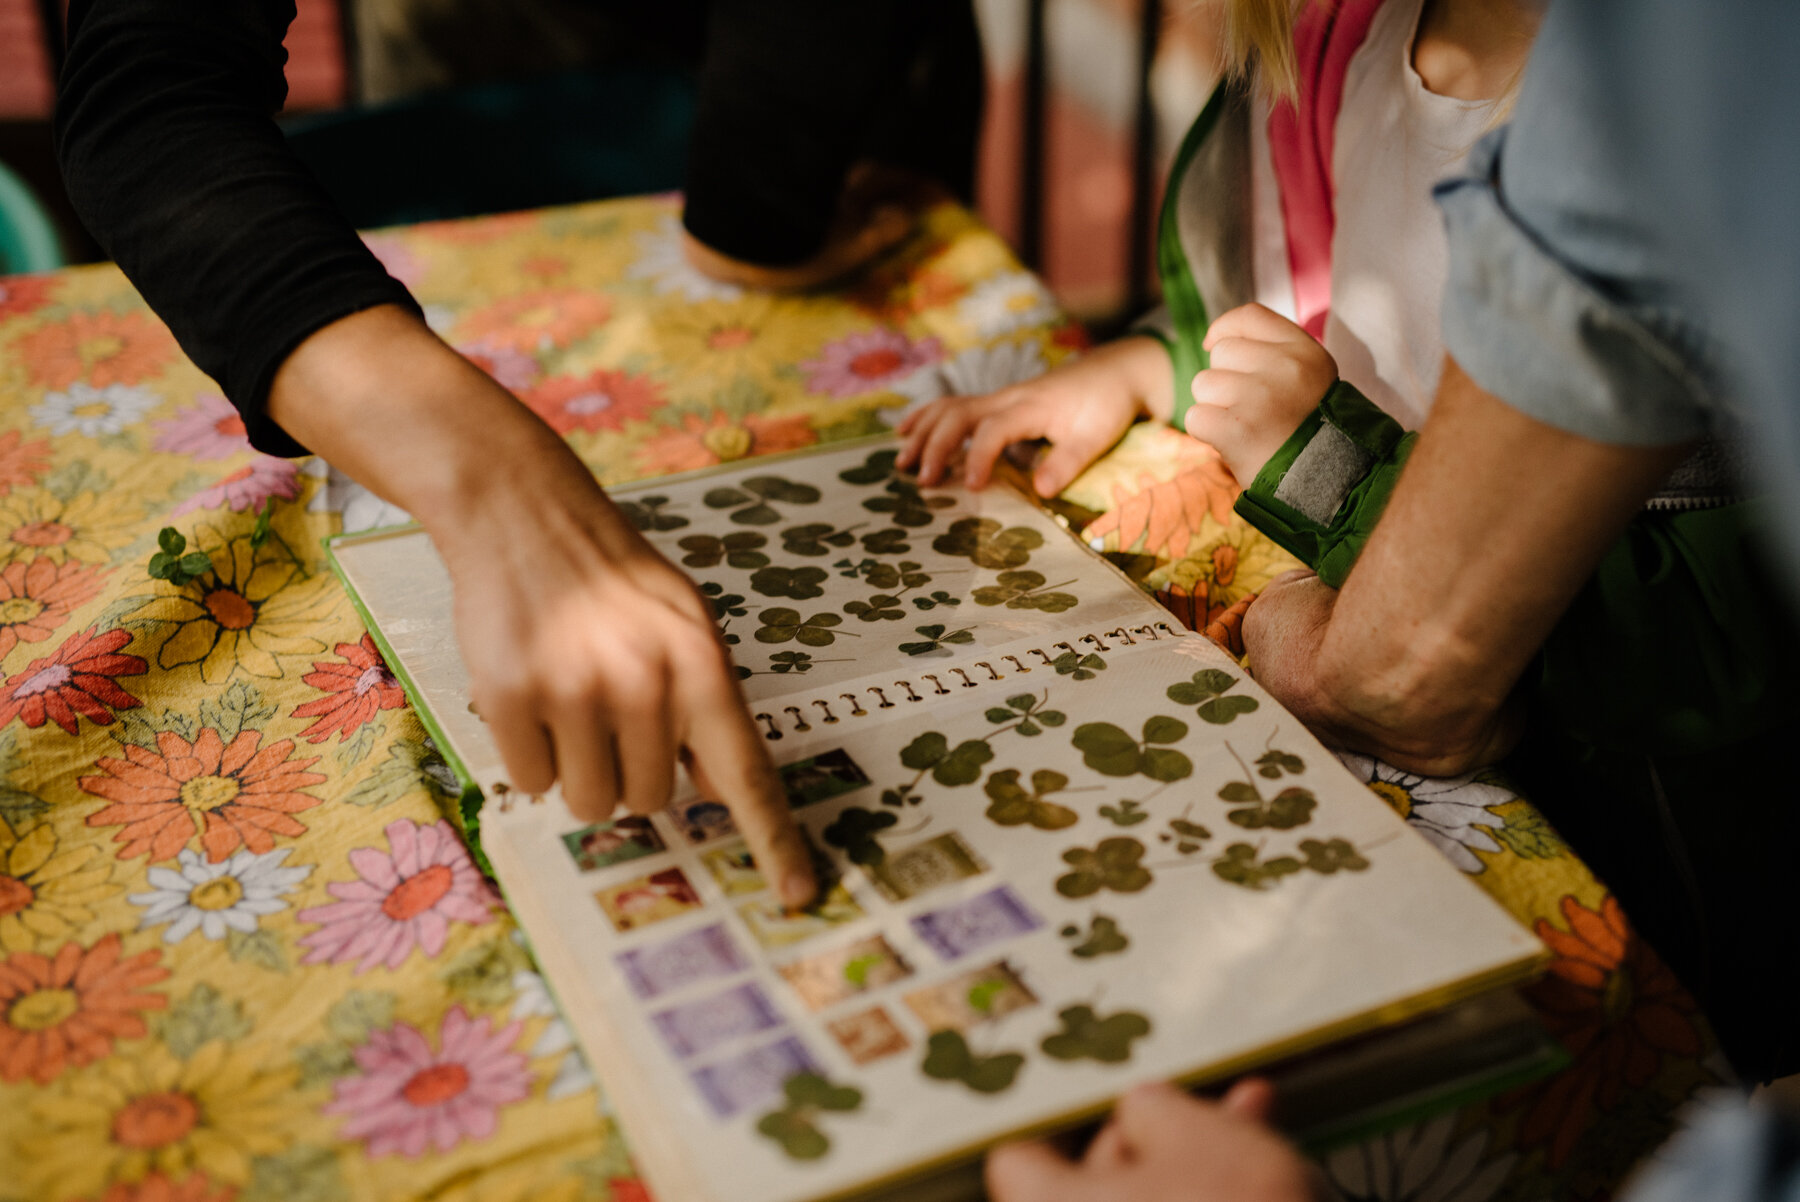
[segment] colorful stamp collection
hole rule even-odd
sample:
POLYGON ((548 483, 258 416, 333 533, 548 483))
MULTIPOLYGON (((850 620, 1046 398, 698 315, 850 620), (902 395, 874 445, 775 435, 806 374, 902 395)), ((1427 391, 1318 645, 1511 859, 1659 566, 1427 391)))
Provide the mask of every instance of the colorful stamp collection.
MULTIPOLYGON (((614 959, 633 994, 646 1004, 651 1025, 714 1116, 725 1120, 779 1096, 784 1082, 796 1073, 824 1071, 761 982, 744 977, 754 966, 741 941, 747 937, 768 953, 778 978, 857 1066, 904 1052, 915 1044, 891 1009, 898 1003, 927 1031, 968 1029, 1036 1003, 1036 998, 1005 959, 989 959, 1001 944, 1042 928, 1043 920, 1006 885, 912 913, 900 927, 946 966, 981 954, 986 962, 943 979, 901 988, 883 1004, 869 995, 916 979, 930 965, 916 963, 879 932, 817 950, 788 953, 869 916, 827 858, 817 858, 825 883, 822 899, 803 912, 789 912, 774 898, 723 805, 699 800, 672 808, 660 816, 672 836, 693 849, 695 867, 683 868, 651 818, 630 817, 586 827, 560 836, 577 871, 602 874, 592 895, 613 930, 634 938, 614 959), (660 936, 637 933, 699 910, 720 916, 724 908, 736 915, 660 936), (709 906, 696 885, 702 871, 723 901, 709 906), (656 856, 639 872, 613 870, 656 856)), ((956 832, 943 832, 894 851, 863 871, 879 897, 896 906, 987 871, 987 865, 956 832)), ((791 805, 800 809, 868 786, 869 778, 845 751, 835 749, 781 768, 791 805)))

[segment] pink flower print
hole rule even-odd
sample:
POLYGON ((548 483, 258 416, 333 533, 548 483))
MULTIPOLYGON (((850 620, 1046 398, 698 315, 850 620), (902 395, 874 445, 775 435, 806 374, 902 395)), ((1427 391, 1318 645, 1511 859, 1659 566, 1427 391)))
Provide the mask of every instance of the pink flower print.
POLYGON ((914 343, 896 330, 883 328, 851 334, 824 347, 817 358, 801 363, 810 391, 840 398, 852 397, 892 389, 903 380, 942 357, 942 348, 934 337, 914 343))
POLYGON ((211 487, 194 494, 175 508, 172 514, 179 515, 198 509, 212 509, 227 505, 234 512, 260 509, 270 497, 293 499, 299 493, 298 466, 292 461, 259 454, 250 464, 230 474, 211 487))
POLYGON ((466 1140, 487 1138, 497 1129, 499 1107, 528 1097, 531 1083, 525 1055, 508 1049, 522 1029, 517 1020, 495 1030, 492 1020, 471 1019, 459 1005, 446 1012, 439 1033, 439 1049, 434 1053, 419 1029, 403 1022, 374 1032, 352 1053, 362 1073, 339 1079, 323 1113, 349 1116, 340 1134, 347 1139, 367 1139, 366 1154, 372 1158, 397 1153, 416 1159, 428 1146, 444 1154, 466 1140))
POLYGON ((328 890, 338 901, 299 912, 298 920, 322 926, 299 941, 309 949, 304 963, 342 963, 358 959, 357 974, 380 964, 396 970, 418 945, 423 947, 428 957, 437 957, 444 948, 451 920, 478 925, 488 922, 499 899, 481 876, 447 820, 423 826, 402 818, 385 827, 390 853, 369 846, 351 851, 349 861, 360 879, 329 884, 328 890))
POLYGON ((155 424, 155 450, 186 454, 198 461, 220 460, 251 449, 244 424, 237 410, 220 395, 202 395, 193 406, 181 411, 172 418, 155 424))
POLYGON ((409 289, 417 288, 426 272, 426 263, 401 234, 362 234, 363 242, 391 276, 409 289))
POLYGON ((456 346, 456 350, 510 391, 517 393, 532 387, 540 377, 541 367, 535 358, 512 347, 476 342, 456 346))

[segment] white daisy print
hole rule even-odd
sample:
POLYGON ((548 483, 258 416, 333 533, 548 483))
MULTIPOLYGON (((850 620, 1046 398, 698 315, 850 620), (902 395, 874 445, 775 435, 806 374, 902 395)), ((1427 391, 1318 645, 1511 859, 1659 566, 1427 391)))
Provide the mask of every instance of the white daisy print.
POLYGON ((289 908, 284 898, 311 874, 312 866, 282 867, 290 848, 281 848, 259 855, 244 848, 220 863, 207 863, 201 854, 190 849, 179 852, 176 870, 153 865, 147 872, 152 891, 129 895, 129 901, 145 909, 138 929, 169 923, 163 936, 166 943, 178 943, 198 929, 207 940, 224 940, 231 930, 247 934, 255 932, 262 917, 289 908))
POLYGON ((516 992, 510 1015, 514 1022, 541 1015, 551 1018, 528 1053, 535 1058, 562 1054, 556 1074, 546 1091, 547 1098, 554 1099, 585 1091, 596 1084, 569 1027, 560 1014, 542 976, 535 971, 523 970, 515 974, 513 980, 516 992))
POLYGON ((1446 1115, 1425 1123, 1397 1131, 1364 1143, 1340 1147, 1324 1158, 1323 1166, 1338 1202, 1490 1202, 1504 1184, 1517 1156, 1509 1152, 1482 1163, 1490 1133, 1476 1128, 1459 1140, 1453 1140, 1456 1115, 1446 1115))
POLYGON ((118 433, 138 421, 161 402, 160 396, 147 389, 119 384, 98 388, 76 381, 65 391, 48 393, 29 411, 36 425, 58 436, 76 433, 92 438, 118 433))
POLYGON ((659 222, 656 230, 638 234, 636 239, 641 253, 627 271, 628 278, 648 281, 658 295, 675 294, 690 302, 710 300, 733 301, 744 296, 741 288, 712 279, 689 264, 682 250, 682 228, 676 217, 665 215, 659 222))
POLYGON ((300 474, 325 481, 307 504, 307 511, 317 513, 336 513, 342 516, 342 533, 351 533, 387 526, 405 524, 413 520, 408 512, 384 500, 317 456, 301 465, 300 474))
POLYGON ((967 350, 941 365, 947 391, 954 395, 984 395, 1040 376, 1049 370, 1041 346, 1034 341, 1004 343, 967 350))
POLYGON ((1430 778, 1407 773, 1359 754, 1341 753, 1339 757, 1349 770, 1392 806, 1408 823, 1465 873, 1479 874, 1485 867, 1472 850, 1495 852, 1502 850, 1487 828, 1502 828, 1506 821, 1488 808, 1516 799, 1513 791, 1493 784, 1475 782, 1473 773, 1451 778, 1430 778))
POLYGON ((1008 272, 989 278, 974 286, 958 305, 958 317, 980 338, 993 338, 1031 327, 1050 324, 1060 320, 1061 312, 1053 296, 1035 276, 1025 272, 1008 272))

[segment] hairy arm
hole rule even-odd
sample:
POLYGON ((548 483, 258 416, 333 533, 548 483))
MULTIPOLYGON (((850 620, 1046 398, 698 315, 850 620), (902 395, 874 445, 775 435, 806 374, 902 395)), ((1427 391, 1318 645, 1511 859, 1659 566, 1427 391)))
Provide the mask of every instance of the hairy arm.
POLYGON ((1636 447, 1593 442, 1532 419, 1477 387, 1451 360, 1437 402, 1376 530, 1340 593, 1308 575, 1284 578, 1252 604, 1243 623, 1246 646, 1258 680, 1326 741, 1420 772, 1448 775, 1500 758, 1518 737, 1508 697, 1529 661, 1621 530, 1682 456, 1686 446, 1636 447))

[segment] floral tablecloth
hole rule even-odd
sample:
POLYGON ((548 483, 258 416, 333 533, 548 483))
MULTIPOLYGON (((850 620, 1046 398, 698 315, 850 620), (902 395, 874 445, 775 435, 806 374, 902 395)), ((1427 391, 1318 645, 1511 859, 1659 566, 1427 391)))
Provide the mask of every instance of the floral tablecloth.
MULTIPOLYGON (((253 454, 236 415, 111 266, 0 279, 0 1118, 0 1200, 331 1202, 346 1199, 630 1199, 644 1195, 601 1097, 501 904, 443 818, 450 777, 322 559, 320 538, 400 516, 324 464, 253 454)), ((914 241, 839 295, 779 300, 699 278, 679 256, 675 200, 657 197, 371 234, 388 269, 416 291, 434 328, 543 415, 608 484, 868 433, 909 403, 1024 380, 1078 352, 1085 338, 991 233, 956 207, 935 209, 914 241)), ((1527 803, 1487 778, 1437 783, 1353 760, 1374 791, 1551 945, 1557 960, 1531 996, 1575 1059, 1559 1077, 1327 1158, 1328 1172, 1345 1197, 1461 1201, 1605 1197, 1712 1072, 1702 1017, 1599 885, 1527 803)), ((1235 485, 1207 451, 1174 432, 1141 427, 1065 496, 1091 539, 1187 620, 1229 642, 1249 597, 1287 561, 1229 511, 1235 485)))

